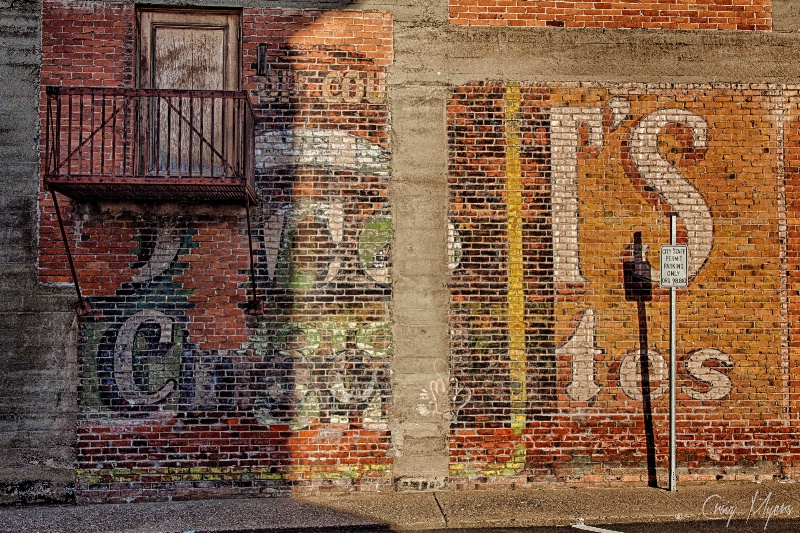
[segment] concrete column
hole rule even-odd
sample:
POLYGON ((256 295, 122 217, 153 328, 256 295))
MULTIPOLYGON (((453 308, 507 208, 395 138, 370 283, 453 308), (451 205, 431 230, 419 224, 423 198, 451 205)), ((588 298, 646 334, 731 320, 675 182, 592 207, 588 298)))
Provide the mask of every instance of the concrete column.
POLYGON ((394 225, 393 262, 393 307, 394 337, 392 432, 395 449, 394 476, 397 490, 423 490, 442 487, 448 474, 449 395, 448 390, 448 314, 447 213, 446 122, 444 117, 447 91, 443 88, 405 85, 392 87, 390 93, 393 122, 393 179, 391 191, 394 225))

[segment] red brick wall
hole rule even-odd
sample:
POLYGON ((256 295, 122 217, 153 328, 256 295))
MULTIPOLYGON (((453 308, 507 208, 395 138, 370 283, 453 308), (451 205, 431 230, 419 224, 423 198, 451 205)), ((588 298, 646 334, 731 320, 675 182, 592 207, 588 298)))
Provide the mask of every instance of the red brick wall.
MULTIPOLYGON (((388 185, 389 130, 384 68, 392 62, 391 16, 383 13, 245 9, 242 14, 242 87, 249 92, 256 114, 256 170, 259 201, 251 215, 258 296, 266 308, 263 317, 246 313, 251 292, 247 221, 241 206, 76 203, 59 196, 82 290, 95 312, 80 322, 80 407, 77 446, 77 492, 79 501, 113 501, 288 491, 296 487, 380 487, 390 483, 388 418, 391 335, 386 312, 391 296, 388 274, 391 230, 388 185), (256 75, 257 51, 259 43, 267 43, 267 75, 256 75)), ((135 12, 131 3, 44 3, 43 85, 134 87, 135 12)), ((69 283, 71 279, 50 195, 40 194, 39 278, 44 283, 69 283)), ((42 121, 47 109, 43 88, 42 121)))
MULTIPOLYGON (((75 4, 45 0, 43 4, 42 31, 41 104, 40 111, 43 125, 47 111, 45 92, 47 86, 79 87, 133 87, 133 55, 135 19, 133 5, 125 3, 85 2, 75 4)), ((48 283, 69 283, 71 278, 52 200, 42 192, 40 196, 39 259, 39 276, 41 281, 48 283)), ((76 249, 78 262, 92 260, 98 253, 105 256, 102 261, 109 262, 118 257, 119 250, 108 247, 98 250, 96 240, 89 238, 82 241, 89 248, 84 259, 82 249, 76 249)), ((66 220, 71 220, 72 208, 62 196, 59 202, 66 220)), ((125 230, 117 227, 115 237, 121 237, 126 232, 130 235, 132 228, 125 230)), ((87 296, 98 287, 87 279, 87 296)), ((68 232, 73 233, 72 225, 67 225, 68 232)))
POLYGON ((677 291, 678 461, 682 478, 691 479, 752 477, 794 470, 799 456, 788 429, 796 417, 796 347, 786 343, 796 327, 795 272, 797 121, 796 89, 754 85, 538 85, 510 83, 473 83, 454 90, 448 107, 452 276, 451 303, 452 345, 451 370, 456 418, 451 430, 451 469, 455 483, 472 484, 488 474, 516 482, 568 481, 643 482, 667 465, 669 317, 668 291, 659 286, 659 245, 669 244, 669 212, 677 213, 678 243, 688 245, 690 283, 677 291), (648 355, 649 374, 637 362, 645 349, 648 355), (782 264, 788 262, 788 293, 782 264))
MULTIPOLYGON (((669 242, 669 213, 676 212, 678 241, 689 249, 689 286, 678 291, 678 457, 682 479, 749 479, 795 472, 800 450, 791 439, 798 406, 798 248, 799 91, 793 86, 476 82, 452 89, 448 103, 450 315, 450 486, 556 482, 648 482, 665 471, 667 433, 668 292, 658 285, 659 245, 669 242)), ((249 316, 250 264, 246 214, 239 206, 79 204, 60 198, 81 285, 95 313, 81 322, 77 462, 78 498, 85 502, 271 493, 299 489, 378 489, 392 485, 392 445, 389 424, 391 358, 391 286, 390 119, 385 77, 392 58, 392 19, 388 13, 244 8, 242 12, 242 86, 255 106, 257 197, 252 216, 256 286, 266 314, 249 316), (258 72, 259 45, 265 45, 266 70, 258 72)), ((134 86, 135 12, 131 3, 44 3, 42 85, 134 86)), ((729 3, 702 16, 674 11, 630 13, 598 5, 611 13, 550 13, 545 3, 474 12, 450 5, 453 24, 474 24, 743 29, 769 29, 769 4, 748 10, 729 3)), ((50 196, 40 193, 39 281, 66 284, 71 280, 50 196)), ((443 378, 421 393, 415 416, 435 416, 429 402, 446 391, 443 378)))
MULTIPOLYGON (((787 249, 785 261, 786 278, 785 283, 786 299, 784 303, 787 329, 784 342, 788 345, 788 357, 782 361, 784 395, 782 406, 796 419, 800 402, 798 391, 800 386, 800 344, 798 334, 800 330, 800 242, 800 168, 800 96, 797 86, 786 90, 784 95, 786 112, 783 128, 784 138, 784 162, 777 168, 785 173, 784 185, 786 214, 786 237, 787 249)), ((780 428, 785 433, 788 428, 780 428)), ((796 473, 796 461, 793 466, 796 473)))
POLYGON ((133 45, 135 21, 133 5, 129 3, 85 2, 75 3, 46 0, 43 4, 42 35, 42 85, 81 86, 102 86, 107 87, 130 86, 133 81, 133 45))
POLYGON ((668 29, 693 30, 770 30, 772 26, 771 0, 760 0, 755 2, 739 0, 727 1, 717 0, 699 3, 683 0, 676 2, 642 2, 631 0, 619 0, 599 2, 504 0, 449 0, 450 24, 478 26, 541 27, 668 29))

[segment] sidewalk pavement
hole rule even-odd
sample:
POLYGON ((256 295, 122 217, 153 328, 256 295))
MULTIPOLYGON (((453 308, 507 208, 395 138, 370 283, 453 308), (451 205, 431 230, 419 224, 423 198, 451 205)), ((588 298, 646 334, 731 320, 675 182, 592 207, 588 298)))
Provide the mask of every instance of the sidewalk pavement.
POLYGON ((678 486, 677 492, 645 487, 602 488, 547 488, 406 493, 356 493, 285 497, 75 506, 0 507, 0 532, 61 532, 65 533, 112 532, 160 533, 165 532, 251 532, 305 531, 332 527, 362 529, 366 531, 493 527, 567 526, 579 523, 597 524, 747 519, 800 518, 800 483, 770 481, 761 483, 745 482, 726 482, 678 486))

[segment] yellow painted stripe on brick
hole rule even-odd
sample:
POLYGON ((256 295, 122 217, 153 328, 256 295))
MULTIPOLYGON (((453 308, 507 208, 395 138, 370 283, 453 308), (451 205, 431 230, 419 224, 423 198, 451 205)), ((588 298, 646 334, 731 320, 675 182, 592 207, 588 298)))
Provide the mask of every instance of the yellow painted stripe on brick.
POLYGON ((520 126, 520 108, 521 98, 520 83, 510 82, 506 84, 505 97, 505 133, 507 228, 508 250, 508 283, 507 294, 508 316, 512 427, 519 432, 526 424, 525 410, 527 403, 525 336, 525 307, 522 230, 522 182, 520 152, 521 141, 520 126))

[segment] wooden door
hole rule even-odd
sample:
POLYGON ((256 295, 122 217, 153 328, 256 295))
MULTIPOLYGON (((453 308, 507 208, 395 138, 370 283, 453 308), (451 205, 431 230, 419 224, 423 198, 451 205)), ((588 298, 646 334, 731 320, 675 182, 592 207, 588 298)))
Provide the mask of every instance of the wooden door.
MULTIPOLYGON (((149 89, 204 91, 223 91, 238 90, 240 81, 239 47, 240 33, 239 13, 232 11, 176 10, 140 10, 139 15, 139 87, 149 89)), ((230 133, 233 129, 232 106, 219 96, 189 94, 185 96, 163 96, 147 101, 147 134, 150 140, 147 166, 149 173, 174 175, 221 176, 226 174, 226 159, 232 154, 233 142, 230 133)))

